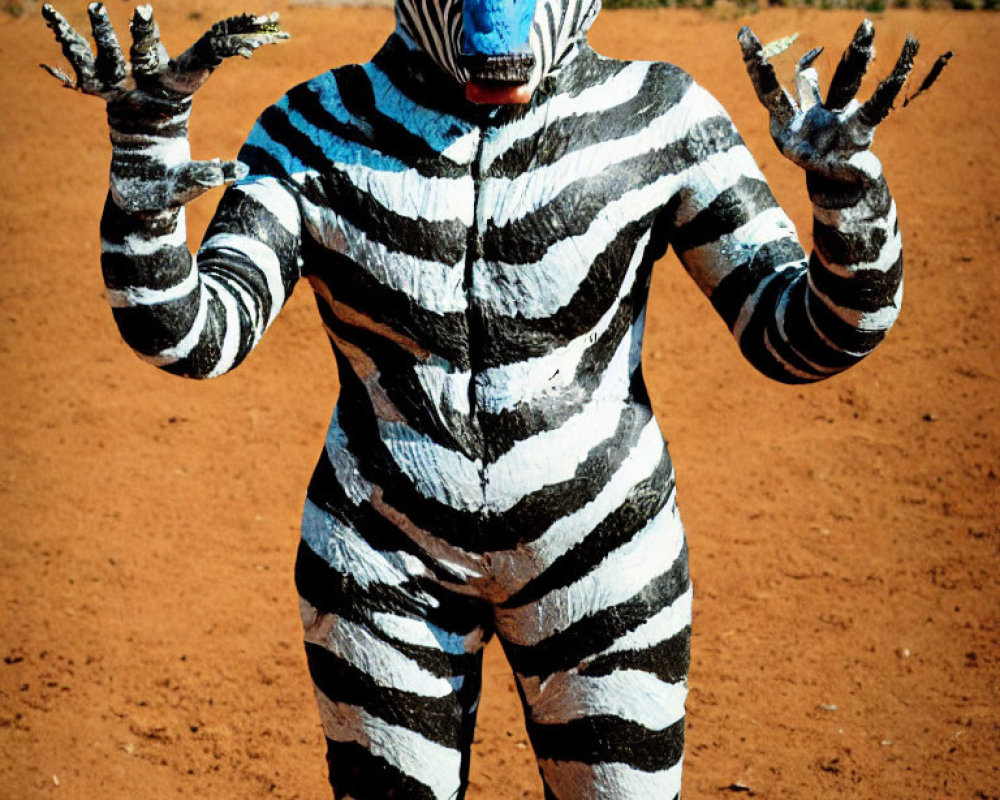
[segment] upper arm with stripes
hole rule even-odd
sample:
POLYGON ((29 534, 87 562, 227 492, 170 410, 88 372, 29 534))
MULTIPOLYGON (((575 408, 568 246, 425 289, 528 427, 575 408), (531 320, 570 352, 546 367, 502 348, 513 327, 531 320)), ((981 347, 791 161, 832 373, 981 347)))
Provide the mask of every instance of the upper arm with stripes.
MULTIPOLYGON (((765 375, 787 383, 810 382, 830 377, 857 362, 875 348, 897 316, 901 295, 901 248, 892 200, 883 179, 863 188, 834 185, 811 178, 808 182, 814 209, 814 253, 807 259, 790 220, 777 203, 752 155, 735 131, 728 146, 709 153, 687 170, 674 207, 672 242, 681 261, 733 333, 744 356, 765 375)), ((732 124, 722 107, 704 90, 694 84, 681 103, 690 103, 692 119, 711 115, 732 124)))

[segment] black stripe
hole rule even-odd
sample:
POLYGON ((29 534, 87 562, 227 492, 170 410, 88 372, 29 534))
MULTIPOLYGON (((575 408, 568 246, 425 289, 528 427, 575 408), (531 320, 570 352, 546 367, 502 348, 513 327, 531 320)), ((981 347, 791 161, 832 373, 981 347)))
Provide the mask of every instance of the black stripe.
POLYGON ((573 378, 560 390, 547 390, 539 397, 517 403, 514 407, 493 413, 481 412, 477 414, 482 434, 482 453, 485 463, 493 463, 517 443, 546 430, 555 429, 577 413, 598 386, 609 362, 624 338, 628 335, 635 316, 634 309, 642 306, 632 306, 630 297, 622 300, 607 329, 584 353, 578 364, 573 378))
POLYGON ((849 278, 842 277, 829 270, 814 256, 810 263, 810 274, 812 283, 815 288, 837 306, 865 312, 874 312, 887 307, 895 305, 895 295, 902 280, 903 258, 901 252, 894 264, 884 272, 876 269, 866 269, 858 270, 849 278))
POLYGON ((330 162, 318 179, 322 192, 309 192, 317 183, 308 181, 301 189, 309 201, 320 207, 328 200, 336 209, 337 216, 361 231, 370 240, 384 245, 388 250, 452 266, 464 257, 466 242, 466 226, 458 220, 438 221, 411 218, 394 212, 373 198, 371 194, 359 188, 351 178, 330 162))
POLYGON ((629 192, 649 185, 664 176, 678 172, 692 165, 692 151, 698 150, 700 159, 743 143, 729 121, 721 118, 715 118, 695 125, 685 137, 662 147, 644 152, 609 166, 596 175, 584 177, 570 184, 555 197, 534 212, 501 227, 489 219, 484 238, 484 255, 486 259, 515 264, 531 264, 540 260, 552 246, 563 239, 584 234, 601 211, 609 204, 629 192))
POLYGON ((331 701, 362 708, 370 714, 389 724, 403 727, 418 734, 431 741, 456 749, 460 745, 463 726, 462 710, 455 697, 450 694, 443 697, 432 697, 381 685, 369 675, 323 647, 307 641, 305 645, 308 665, 313 682, 331 701))
POLYGON ((765 180, 743 176, 734 185, 718 194, 707 207, 700 211, 694 218, 677 229, 673 243, 679 255, 692 248, 711 243, 734 231, 768 209, 776 208, 777 204, 765 180))
POLYGON ((519 645, 501 640, 514 670, 520 675, 544 678, 558 671, 571 669, 589 656, 608 648, 613 642, 641 625, 658 612, 676 600, 689 586, 687 552, 686 545, 670 568, 644 586, 630 599, 592 614, 534 645, 519 645))
MULTIPOLYGON (((208 306, 205 322, 196 345, 188 356, 161 368, 169 373, 186 377, 198 378, 207 376, 218 364, 221 356, 221 348, 226 329, 226 311, 221 302, 213 292, 203 289, 208 295, 208 306)), ((186 332, 175 334, 175 342, 179 340, 186 332)), ((242 359, 238 353, 234 366, 242 359)))
POLYGON ((740 350, 749 363, 764 375, 780 382, 793 384, 810 382, 810 378, 804 378, 789 372, 784 365, 768 351, 765 341, 765 331, 775 332, 775 314, 782 295, 791 284, 798 280, 805 280, 805 269, 789 268, 775 275, 763 290, 751 311, 749 320, 738 340, 740 350))
MULTIPOLYGON (((299 255, 300 238, 285 228, 275 213, 253 197, 231 186, 224 195, 207 230, 205 241, 218 234, 241 235, 265 245, 275 253, 281 269, 282 281, 287 295, 298 278, 297 260, 299 255)), ((253 281, 255 276, 261 276, 262 286, 266 290, 261 271, 256 267, 243 271, 248 274, 247 279, 253 281)), ((199 261, 212 257, 212 250, 204 248, 199 252, 199 261)))
POLYGON ((862 233, 845 233, 814 219, 813 224, 813 235, 815 247, 828 263, 846 266, 862 263, 870 263, 878 259, 888 240, 886 232, 880 228, 872 228, 862 233))
MULTIPOLYGON (((640 240, 649 231, 657 212, 653 212, 624 226, 602 252, 597 255, 583 280, 566 303, 551 315, 535 319, 501 315, 477 307, 482 317, 484 336, 481 368, 496 367, 547 354, 592 329, 617 299, 621 285, 640 240)), ((644 258, 636 280, 642 285, 648 278, 648 268, 644 258)))
MULTIPOLYGON (((484 177, 516 177, 533 168, 554 163, 570 152, 597 144, 608 146, 611 141, 640 131, 681 99, 692 79, 673 65, 658 63, 652 64, 636 94, 619 103, 593 111, 580 110, 543 126, 532 136, 518 140, 500 157, 491 164, 484 177)), ((628 66, 629 62, 599 59, 587 47, 566 68, 568 82, 560 76, 559 97, 572 96, 603 81, 613 80, 628 66)), ((550 99, 543 95, 538 102, 550 99)))
POLYGON ((858 356, 836 349, 821 338, 808 316, 806 298, 808 282, 802 278, 792 284, 788 292, 788 300, 785 316, 785 328, 789 338, 800 353, 812 363, 820 367, 832 368, 838 371, 848 368, 860 360, 858 356))
POLYGON ((683 756, 684 740, 684 719, 661 730, 652 730, 638 723, 610 715, 597 715, 559 724, 541 724, 528 719, 527 728, 537 758, 558 761, 582 762, 588 764, 621 763, 645 772, 664 771, 680 762, 683 756))
POLYGON ((104 251, 101 256, 102 275, 107 288, 113 290, 132 288, 167 289, 182 282, 192 268, 190 252, 186 244, 181 246, 165 245, 150 255, 142 255, 104 251))
POLYGON ((334 314, 322 296, 317 294, 316 299, 321 317, 328 328, 341 339, 359 348, 374 362, 378 370, 378 383, 390 400, 403 415, 408 425, 416 431, 431 438, 435 443, 462 453, 472 460, 481 455, 482 443, 480 434, 469 415, 450 408, 439 398, 431 398, 417 376, 418 359, 395 342, 377 333, 344 322, 334 314))
POLYGON ((154 356, 166 349, 175 346, 186 334, 194 322, 199 308, 199 290, 197 286, 190 294, 178 299, 152 305, 128 307, 112 307, 112 314, 124 341, 133 349, 143 355, 154 356))
POLYGON ((598 523, 585 539, 563 553, 548 567, 502 603, 500 607, 508 609, 518 608, 541 599, 551 592, 568 586, 587 575, 611 554, 635 538, 667 503, 674 486, 669 456, 665 452, 651 475, 634 485, 622 503, 598 523))
MULTIPOLYGON (((465 88, 450 75, 446 73, 422 50, 410 51, 397 35, 393 34, 372 60, 373 65, 385 74, 391 83, 405 96, 418 105, 435 111, 445 117, 455 117, 464 121, 477 120, 484 116, 484 108, 470 103, 465 97, 465 88)), ((407 4, 402 3, 396 8, 404 14, 404 20, 410 19, 407 4)), ((439 159, 444 165, 448 163, 446 159, 439 159)))
POLYGON ((848 183, 831 178, 826 178, 814 172, 806 172, 806 184, 811 200, 815 205, 828 210, 834 210, 863 209, 865 218, 886 218, 893 202, 887 183, 882 175, 875 182, 848 183))
POLYGON ((675 635, 653 645, 639 650, 624 650, 597 657, 580 671, 581 675, 592 677, 607 676, 619 670, 637 670, 650 673, 665 683, 676 683, 686 679, 689 669, 691 628, 689 624, 675 635))
POLYGON ((247 143, 242 146, 237 159, 249 169, 249 176, 267 176, 275 178, 291 185, 291 179, 285 164, 281 163, 276 155, 261 147, 247 143))
POLYGON ((742 308, 764 278, 772 274, 778 266, 795 262, 804 262, 806 256, 797 240, 792 236, 763 244, 757 248, 749 262, 738 265, 722 279, 710 296, 710 301, 727 325, 732 331, 742 308))
POLYGON ((629 455, 643 428, 652 416, 649 407, 633 404, 625 407, 616 430, 611 436, 592 447, 572 478, 546 486, 528 495, 504 513, 485 514, 457 510, 420 494, 395 463, 379 436, 377 424, 365 391, 348 365, 339 362, 341 380, 340 421, 352 452, 366 454, 358 466, 365 479, 383 488, 385 502, 403 513, 418 526, 447 543, 458 545, 472 552, 507 549, 538 537, 558 519, 590 502, 629 455))
MULTIPOLYGON (((365 71, 360 65, 347 65, 333 72, 344 108, 352 118, 360 119, 371 126, 372 143, 374 148, 409 165, 417 165, 424 161, 434 162, 439 160, 439 155, 425 140, 411 132, 404 124, 384 114, 377 109, 371 84, 365 71)), ((440 174, 440 167, 434 169, 434 174, 440 174)))
POLYGON ((349 258, 307 238, 303 244, 304 272, 317 277, 329 286, 334 297, 340 302, 377 322, 382 323, 410 338, 423 348, 447 361, 456 370, 469 369, 468 330, 465 314, 460 312, 438 313, 424 308, 405 292, 388 287, 365 269, 349 258))
POLYGON ((866 354, 873 350, 883 339, 886 332, 882 330, 863 330, 853 327, 838 316, 819 298, 810 291, 807 298, 808 310, 818 330, 829 340, 844 350, 859 354, 866 354))
POLYGON ((380 756, 374 754, 356 742, 340 742, 327 739, 327 759, 329 770, 329 780, 337 798, 351 797, 357 800, 383 800, 394 797, 409 800, 438 800, 431 788, 406 774, 380 756))
MULTIPOLYGON (((461 636, 468 635, 488 622, 487 608, 483 602, 447 591, 428 579, 413 578, 401 584, 392 586, 375 582, 364 587, 354 576, 338 572, 302 540, 299 545, 295 566, 295 583, 298 594, 321 614, 333 614, 364 626, 373 632, 379 630, 370 623, 371 616, 377 613, 395 614, 425 620, 443 630, 461 636)), ((449 662, 454 672, 462 672, 461 666, 476 654, 465 656, 451 656, 449 662)))

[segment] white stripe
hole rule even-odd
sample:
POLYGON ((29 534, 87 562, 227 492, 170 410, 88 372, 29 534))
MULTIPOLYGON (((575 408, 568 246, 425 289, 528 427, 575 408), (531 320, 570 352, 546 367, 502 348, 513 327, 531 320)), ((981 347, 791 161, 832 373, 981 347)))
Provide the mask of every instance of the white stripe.
MULTIPOLYGON (((697 106, 693 109, 678 104, 673 106, 642 129, 630 135, 597 143, 571 152, 552 164, 547 164, 512 178, 492 178, 483 182, 480 193, 486 206, 491 209, 491 218, 499 227, 535 212, 576 181, 598 175, 611 166, 664 147, 676 141, 686 133, 680 125, 693 125, 715 115, 713 110, 697 106)), ((744 174, 760 176, 759 169, 744 146, 714 154, 704 161, 676 174, 675 180, 680 186, 686 183, 685 179, 692 171, 708 169, 732 183, 744 174), (741 149, 746 156, 735 158, 734 152, 741 149), (722 162, 713 170, 714 162, 722 162)), ((674 194, 669 189, 663 199, 674 194)), ((721 186, 717 192, 729 187, 721 186)))
POLYGON ((533 264, 477 263, 474 273, 473 294, 489 310, 498 314, 536 319, 548 317, 569 303, 593 267, 593 261, 615 238, 625 226, 662 205, 667 199, 676 179, 671 175, 667 175, 642 188, 629 192, 608 204, 594 217, 586 231, 579 235, 562 239, 553 244, 539 261, 533 264))
POLYGON ((839 318, 848 325, 860 331, 867 332, 887 331, 898 317, 903 295, 903 283, 900 284, 892 300, 884 306, 874 311, 862 311, 837 305, 820 291, 810 282, 810 291, 818 298, 839 318))
POLYGON ((187 357, 198 344, 207 319, 208 309, 208 293, 203 287, 200 294, 198 311, 190 329, 178 343, 172 347, 164 349, 158 354, 151 356, 139 354, 140 358, 147 362, 160 367, 170 365, 187 357))
POLYGON ((571 479, 595 446, 609 439, 614 435, 626 406, 630 382, 629 366, 630 338, 624 338, 588 401, 580 410, 557 428, 542 431, 516 443, 493 463, 486 466, 484 491, 486 506, 489 510, 500 513, 508 510, 525 496, 544 487, 571 479))
POLYGON ((822 266, 835 275, 847 279, 855 278, 858 271, 871 270, 885 273, 895 265, 902 252, 902 236, 890 234, 875 260, 870 262, 859 262, 843 265, 827 260, 817 248, 815 251, 816 255, 822 266))
POLYGON ((559 673, 543 680, 535 676, 518 676, 533 721, 542 724, 561 724, 592 716, 609 715, 635 722, 651 730, 663 730, 683 719, 687 687, 684 681, 666 683, 650 673, 640 670, 621 669, 604 676, 584 676, 575 671, 559 673))
POLYGON ((576 370, 585 353, 609 327, 624 299, 631 291, 650 236, 648 231, 639 242, 618 292, 618 299, 603 315, 592 329, 578 336, 566 344, 543 355, 501 366, 489 368, 476 375, 477 402, 483 410, 492 413, 513 408, 522 403, 531 403, 547 393, 560 391, 570 386, 576 378, 576 370))
POLYGON ((361 475, 360 468, 355 458, 348 449, 348 442, 345 434, 339 424, 339 412, 335 407, 325 440, 325 453, 333 468, 340 486, 353 504, 358 505, 368 499, 372 495, 373 486, 361 475))
POLYGON ((468 511, 482 510, 484 498, 483 489, 481 483, 482 459, 469 460, 465 455, 438 444, 428 436, 418 432, 404 423, 379 420, 378 424, 381 438, 396 464, 420 494, 457 509, 468 511))
POLYGON ((584 668, 598 658, 617 652, 642 650, 654 646, 675 636, 686 627, 691 625, 693 592, 690 585, 683 594, 638 627, 622 636, 601 652, 585 660, 580 669, 584 668))
POLYGON ((235 299, 226 287, 213 276, 203 275, 202 279, 205 286, 214 290, 224 310, 224 318, 225 330, 220 347, 219 358, 212 370, 207 373, 206 378, 216 377, 229 371, 233 366, 238 355, 241 337, 241 324, 239 310, 235 299))
POLYGON ((296 237, 300 236, 301 224, 300 211, 294 197, 280 181, 270 176, 255 177, 252 181, 236 184, 234 188, 262 205, 267 211, 275 216, 286 231, 296 237))
POLYGON ((575 96, 561 94, 531 110, 514 122, 496 129, 496 135, 485 138, 482 155, 481 168, 484 173, 490 168, 495 160, 499 158, 519 140, 531 137, 544 127, 561 118, 609 108, 625 103, 637 94, 651 66, 649 62, 635 62, 598 85, 589 87, 575 96))
POLYGON ((496 611, 497 626, 507 640, 520 645, 533 645, 592 614, 629 600, 647 584, 667 571, 682 552, 684 537, 675 503, 669 502, 630 541, 614 550, 586 575, 569 586, 555 589, 538 600, 514 609, 501 608, 496 611))
POLYGON ((155 162, 162 166, 175 167, 188 163, 191 159, 191 152, 189 140, 186 136, 145 136, 137 137, 128 142, 122 139, 120 134, 114 137, 117 144, 125 144, 130 145, 120 153, 130 160, 134 158, 155 162), (140 146, 136 147, 137 142, 140 146))
POLYGON ((112 308, 126 308, 136 306, 149 306, 161 304, 182 298, 190 294, 198 288, 198 272, 192 266, 187 275, 178 283, 166 288, 154 288, 135 286, 106 290, 106 297, 112 308))
POLYGON ((672 800, 679 794, 681 787, 681 762, 666 770, 654 772, 645 772, 621 763, 603 763, 592 765, 576 762, 558 761, 543 759, 538 762, 546 780, 557 797, 571 797, 575 800, 606 800, 618 797, 651 798, 658 800, 672 800))
POLYGON ((282 279, 280 263, 276 254, 270 247, 262 242, 241 234, 221 233, 211 237, 204 242, 198 254, 198 260, 202 262, 211 261, 214 250, 223 251, 232 251, 246 256, 263 275, 271 301, 270 313, 266 325, 269 326, 279 312, 285 300, 285 291, 282 279))
MULTIPOLYGON (((716 240, 686 251, 682 255, 683 263, 703 292, 709 297, 722 280, 736 269, 743 267, 751 260, 754 251, 765 245, 786 239, 795 240, 796 232, 786 213, 779 207, 773 207, 759 213, 731 233, 724 235, 716 240)), ((801 259, 792 263, 801 264, 805 263, 801 259)))
POLYGON ((156 254, 164 247, 187 247, 185 219, 185 211, 182 207, 178 212, 176 223, 173 232, 162 236, 152 236, 142 233, 125 235, 123 242, 118 243, 102 239, 102 250, 106 253, 121 254, 135 256, 147 256, 156 254))
POLYGON ((449 265, 417 258, 411 255, 392 251, 379 242, 371 240, 359 229, 338 217, 329 209, 318 208, 316 218, 317 229, 312 232, 320 242, 329 249, 348 255, 356 265, 370 274, 379 284, 406 294, 417 304, 429 311, 442 314, 464 312, 467 307, 464 288, 465 259, 449 265))
POLYGON ((306 625, 304 640, 320 646, 344 660, 368 676, 380 686, 426 697, 440 698, 449 696, 453 692, 452 683, 446 678, 435 676, 391 645, 375 636, 367 629, 335 614, 314 615, 311 624, 306 625))
POLYGON ((349 525, 320 508, 307 498, 304 507, 301 527, 303 540, 311 549, 328 563, 335 572, 352 577, 364 590, 373 585, 400 586, 416 575, 427 575, 427 569, 417 558, 404 552, 376 550, 349 525))
POLYGON ((361 745, 374 755, 384 759, 405 774, 428 787, 437 800, 453 800, 459 791, 459 777, 462 755, 459 751, 428 740, 420 734, 398 725, 393 725, 357 707, 333 701, 317 688, 316 693, 325 734, 331 740, 339 742, 354 742, 361 745))
POLYGON ((825 209, 816 205, 813 206, 813 215, 816 220, 827 226, 835 229, 842 234, 865 233, 877 228, 886 231, 887 238, 899 235, 894 232, 897 219, 897 208, 894 199, 885 217, 872 219, 871 210, 863 203, 854 207, 843 209, 825 209))
POLYGON ((419 221, 436 222, 458 221, 466 226, 472 225, 475 197, 475 187, 471 176, 455 178, 425 177, 412 168, 400 171, 377 170, 363 164, 356 162, 336 165, 350 178, 351 183, 394 213, 419 221))
POLYGON ((455 655, 462 655, 479 651, 483 645, 482 631, 478 628, 464 635, 447 631, 423 619, 382 612, 374 612, 371 620, 386 634, 403 642, 455 655))
POLYGON ((741 341, 743 334, 753 315, 756 310, 758 302, 770 283, 789 267, 797 266, 804 269, 800 261, 793 264, 786 264, 777 266, 772 273, 762 279, 755 290, 747 299, 742 306, 733 327, 732 332, 737 342, 741 341))
POLYGON ((555 521, 538 539, 521 544, 514 550, 493 551, 489 554, 495 578, 508 594, 513 594, 535 576, 540 574, 557 559, 585 539, 598 524, 623 503, 635 485, 650 476, 662 457, 665 445, 658 424, 651 418, 640 434, 636 444, 622 461, 621 465, 595 497, 581 508, 555 521))

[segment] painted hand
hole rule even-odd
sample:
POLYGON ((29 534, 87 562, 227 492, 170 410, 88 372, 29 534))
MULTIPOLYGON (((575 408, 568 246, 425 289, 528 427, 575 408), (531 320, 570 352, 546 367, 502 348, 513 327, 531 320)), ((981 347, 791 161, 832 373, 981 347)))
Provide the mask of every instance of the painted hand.
POLYGON ((233 161, 190 161, 186 136, 191 97, 225 58, 237 55, 249 58, 257 48, 289 38, 280 28, 278 14, 267 16, 240 15, 215 23, 195 44, 174 60, 167 55, 150 5, 136 7, 130 26, 132 41, 129 66, 103 3, 93 2, 87 7, 97 51, 96 58, 89 44, 52 5, 45 4, 41 11, 75 74, 75 79, 53 66, 40 65, 67 87, 106 100, 114 154, 112 164, 112 193, 118 205, 127 212, 158 211, 183 205, 209 189, 240 178, 242 166, 233 161))
POLYGON ((854 183, 877 179, 881 174, 880 162, 869 150, 876 127, 889 113, 912 68, 919 45, 915 38, 908 36, 893 70, 863 104, 855 96, 873 55, 873 25, 867 18, 860 25, 837 67, 824 102, 816 70, 811 66, 823 48, 812 49, 802 57, 796 68, 797 103, 779 83, 772 65, 767 60, 760 42, 749 27, 743 27, 738 36, 747 69, 759 99, 769 113, 771 134, 780 151, 788 158, 808 172, 830 179, 854 183))

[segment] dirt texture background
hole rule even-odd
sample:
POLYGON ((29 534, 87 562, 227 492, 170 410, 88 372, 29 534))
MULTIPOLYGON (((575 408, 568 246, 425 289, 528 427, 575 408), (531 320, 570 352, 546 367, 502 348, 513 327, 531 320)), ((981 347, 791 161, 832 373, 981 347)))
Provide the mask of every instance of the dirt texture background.
MULTIPOLYGON (((696 593, 685 797, 995 800, 1000 794, 1000 509, 997 340, 1000 142, 1000 16, 896 11, 877 17, 877 74, 886 74, 908 29, 925 43, 921 71, 945 48, 958 53, 936 89, 884 123, 875 142, 898 203, 907 252, 907 294, 902 317, 880 351, 854 370, 818 386, 793 388, 771 383, 748 368, 710 306, 671 256, 655 272, 645 350, 646 378, 678 469, 696 593)), ((4 258, 0 281, 0 799, 327 798, 322 738, 302 650, 292 568, 303 496, 337 393, 336 372, 307 288, 302 286, 260 348, 235 374, 203 384, 179 380, 140 363, 120 341, 102 295, 97 230, 109 154, 101 103, 63 91, 35 65, 61 58, 40 18, 0 20, 0 238, 4 258)), ((777 154, 741 63, 734 33, 748 20, 765 42, 800 29, 795 55, 821 42, 829 47, 817 66, 828 77, 859 18, 857 13, 775 9, 743 19, 730 12, 604 12, 592 31, 592 43, 605 54, 678 62, 719 97, 734 117, 806 242, 810 217, 803 177, 777 154)), ((278 1, 293 41, 221 69, 195 100, 193 135, 195 157, 233 157, 259 112, 293 85, 335 64, 366 60, 392 28, 391 10, 306 8, 278 1)), ((509 671, 492 645, 469 800, 542 797, 509 671)), ((201 0, 158 7, 166 43, 177 53, 214 19, 243 10, 231 0, 201 0)), ((194 247, 220 195, 197 201, 188 216, 194 247)), ((123 30, 130 6, 115 2, 111 14, 123 30)), ((74 22, 85 23, 84 3, 64 4, 74 22)), ((778 62, 787 79, 796 56, 778 62)))

